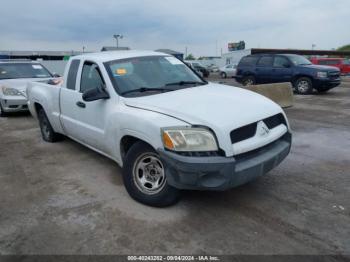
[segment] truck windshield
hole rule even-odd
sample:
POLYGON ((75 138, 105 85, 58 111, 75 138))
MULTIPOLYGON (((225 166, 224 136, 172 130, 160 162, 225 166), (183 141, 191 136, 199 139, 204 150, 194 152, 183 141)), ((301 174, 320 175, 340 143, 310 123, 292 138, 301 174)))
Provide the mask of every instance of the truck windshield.
POLYGON ((9 79, 30 78, 47 78, 52 77, 52 76, 48 70, 46 69, 41 65, 37 63, 4 63, 0 64, 0 79, 9 79))
POLYGON ((306 58, 302 56, 298 55, 287 55, 287 57, 291 60, 293 64, 297 66, 300 65, 311 65, 312 63, 306 58))
POLYGON ((170 91, 207 84, 181 61, 174 57, 168 56, 149 56, 145 57, 138 57, 107 62, 104 64, 111 78, 113 84, 118 93, 122 95, 136 96, 141 95, 146 95, 153 92, 164 92, 166 88, 170 91))

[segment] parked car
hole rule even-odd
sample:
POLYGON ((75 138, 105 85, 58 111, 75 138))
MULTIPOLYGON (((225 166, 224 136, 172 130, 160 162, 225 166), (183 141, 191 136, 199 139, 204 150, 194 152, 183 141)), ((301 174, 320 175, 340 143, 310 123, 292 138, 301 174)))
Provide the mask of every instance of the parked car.
POLYGON ((184 64, 191 68, 191 69, 195 71, 195 73, 199 75, 200 77, 204 78, 204 76, 202 72, 198 70, 194 69, 190 63, 184 61, 184 64))
POLYGON ((319 92, 325 92, 341 84, 340 74, 340 70, 333 67, 317 65, 313 65, 309 60, 302 56, 291 54, 258 54, 256 55, 250 55, 242 58, 237 68, 236 80, 244 85, 285 82, 291 82, 296 92, 300 94, 310 94, 315 89, 319 92))
POLYGON ((44 67, 40 63, 36 62, 27 61, 11 60, 2 60, 0 63, 0 116, 6 116, 8 113, 13 112, 28 111, 26 93, 26 86, 28 81, 39 81, 46 80, 54 76, 44 67))
POLYGON ((282 109, 272 101, 260 95, 243 89, 204 81, 178 59, 163 53, 143 51, 120 51, 86 54, 70 58, 65 71, 63 84, 59 87, 43 83, 29 83, 27 91, 30 111, 38 119, 43 139, 49 142, 55 142, 67 136, 112 159, 123 167, 123 182, 131 197, 145 204, 155 206, 165 206, 173 204, 178 200, 182 189, 195 190, 224 190, 244 184, 266 173, 275 167, 288 155, 291 145, 291 134, 287 119, 282 109))
POLYGON ((205 77, 209 77, 210 73, 208 69, 203 66, 203 65, 196 61, 192 61, 189 60, 185 61, 190 67, 196 71, 201 72, 201 74, 205 77))
POLYGON ((235 77, 236 75, 236 71, 237 65, 235 65, 229 64, 225 66, 220 68, 220 76, 223 78, 231 77, 235 77))
POLYGON ((313 58, 309 60, 314 64, 319 65, 321 65, 332 66, 340 69, 341 74, 345 75, 349 75, 350 73, 350 61, 349 59, 339 58, 313 58))
POLYGON ((214 73, 216 73, 220 71, 220 68, 214 64, 209 65, 207 68, 209 71, 209 72, 214 73))

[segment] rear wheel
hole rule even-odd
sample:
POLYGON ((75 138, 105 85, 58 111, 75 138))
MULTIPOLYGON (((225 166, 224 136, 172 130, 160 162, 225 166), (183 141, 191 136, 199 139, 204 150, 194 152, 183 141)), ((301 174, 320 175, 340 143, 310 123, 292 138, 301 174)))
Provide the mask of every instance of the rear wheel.
POLYGON ((221 72, 221 74, 220 74, 222 78, 227 78, 227 74, 225 72, 221 72))
POLYGON ((60 134, 55 132, 54 131, 45 112, 43 108, 40 108, 38 111, 38 118, 41 132, 43 140, 47 142, 53 143, 59 141, 63 139, 63 135, 60 134))
POLYGON ((142 142, 137 142, 129 150, 125 158, 123 169, 123 179, 126 189, 131 197, 137 201, 150 206, 163 207, 175 204, 179 199, 180 194, 179 190, 168 185, 164 166, 157 152, 150 146, 142 142))
POLYGON ((248 77, 244 77, 242 81, 242 85, 244 86, 248 86, 255 85, 256 81, 254 76, 246 76, 248 77))
POLYGON ((313 89, 312 84, 312 82, 310 78, 306 77, 302 77, 298 79, 297 79, 294 84, 295 91, 299 94, 304 94, 302 95, 311 94, 313 89))

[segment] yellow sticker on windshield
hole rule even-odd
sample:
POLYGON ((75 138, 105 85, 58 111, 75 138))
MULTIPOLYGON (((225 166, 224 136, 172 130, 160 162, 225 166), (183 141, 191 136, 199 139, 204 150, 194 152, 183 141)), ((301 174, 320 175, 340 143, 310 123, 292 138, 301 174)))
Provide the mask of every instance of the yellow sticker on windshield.
POLYGON ((122 68, 118 68, 117 70, 116 68, 116 74, 121 75, 125 75, 127 73, 126 69, 122 68))

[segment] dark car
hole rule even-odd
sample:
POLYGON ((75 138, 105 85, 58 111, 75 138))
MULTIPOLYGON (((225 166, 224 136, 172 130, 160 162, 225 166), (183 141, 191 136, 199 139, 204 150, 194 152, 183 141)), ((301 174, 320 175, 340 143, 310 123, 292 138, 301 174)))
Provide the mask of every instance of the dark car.
POLYGON ((186 60, 188 61, 185 61, 190 67, 196 71, 200 72, 203 76, 204 77, 209 77, 210 73, 208 69, 203 66, 203 65, 196 61, 192 61, 186 60))
POLYGON ((243 57, 237 67, 236 80, 244 85, 248 85, 270 83, 291 82, 296 92, 302 94, 310 94, 315 89, 319 92, 325 92, 341 84, 340 74, 340 70, 334 67, 314 65, 307 59, 303 56, 291 54, 256 54, 243 57))

